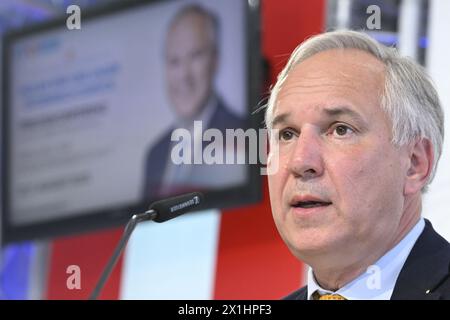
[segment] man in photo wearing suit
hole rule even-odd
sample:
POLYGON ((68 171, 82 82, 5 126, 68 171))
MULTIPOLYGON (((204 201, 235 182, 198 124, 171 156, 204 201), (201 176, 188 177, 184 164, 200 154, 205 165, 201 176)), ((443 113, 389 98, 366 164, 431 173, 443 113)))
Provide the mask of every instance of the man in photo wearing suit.
POLYGON ((245 122, 231 111, 225 104, 223 100, 215 90, 214 83, 219 57, 218 43, 219 39, 219 25, 216 15, 197 5, 188 5, 176 13, 169 26, 165 46, 165 59, 167 87, 167 92, 171 105, 176 116, 176 123, 164 133, 160 139, 151 147, 147 155, 145 166, 145 178, 143 192, 144 199, 151 197, 165 196, 194 189, 221 187, 238 183, 245 178, 244 166, 223 164, 218 165, 198 164, 175 164, 171 158, 172 149, 178 142, 171 141, 172 132, 176 129, 181 128, 188 130, 192 137, 190 148, 196 143, 199 150, 207 145, 194 129, 194 121, 201 121, 203 131, 212 128, 219 130, 225 138, 225 129, 245 128, 245 122))
POLYGON ((351 31, 334 31, 311 38, 295 49, 272 91, 266 112, 266 123, 269 129, 277 129, 270 133, 270 146, 279 148, 278 170, 268 177, 272 212, 277 229, 293 255, 310 266, 306 286, 290 294, 286 299, 311 300, 401 299, 450 299, 450 244, 433 229, 430 222, 422 217, 422 197, 434 176, 441 153, 444 135, 443 111, 437 94, 429 78, 422 67, 407 58, 401 57, 395 49, 383 46, 362 33, 351 31))

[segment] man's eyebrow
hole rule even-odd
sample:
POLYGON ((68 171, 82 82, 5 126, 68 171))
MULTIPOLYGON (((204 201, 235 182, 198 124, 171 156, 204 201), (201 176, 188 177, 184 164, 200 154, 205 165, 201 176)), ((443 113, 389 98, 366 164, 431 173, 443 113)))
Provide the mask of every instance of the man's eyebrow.
POLYGON ((332 117, 340 116, 345 115, 352 116, 350 117, 355 118, 358 120, 364 121, 364 120, 361 115, 357 112, 345 106, 337 106, 339 107, 324 108, 323 111, 327 116, 332 117))

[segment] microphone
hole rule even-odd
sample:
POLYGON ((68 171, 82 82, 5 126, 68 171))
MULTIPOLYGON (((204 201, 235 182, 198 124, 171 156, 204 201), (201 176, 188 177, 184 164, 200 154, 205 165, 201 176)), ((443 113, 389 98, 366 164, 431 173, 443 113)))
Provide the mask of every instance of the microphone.
POLYGON ((192 209, 200 205, 203 201, 203 195, 197 191, 192 193, 186 194, 162 200, 155 202, 149 207, 149 211, 154 210, 156 213, 156 215, 150 219, 159 223, 167 221, 187 212, 192 209))
POLYGON ((97 298, 110 275, 117 261, 125 247, 133 231, 138 223, 144 221, 152 220, 159 223, 164 222, 179 216, 201 205, 203 201, 203 194, 197 192, 193 192, 158 201, 150 205, 149 210, 143 213, 133 215, 126 226, 123 234, 100 278, 89 299, 94 300, 97 298))

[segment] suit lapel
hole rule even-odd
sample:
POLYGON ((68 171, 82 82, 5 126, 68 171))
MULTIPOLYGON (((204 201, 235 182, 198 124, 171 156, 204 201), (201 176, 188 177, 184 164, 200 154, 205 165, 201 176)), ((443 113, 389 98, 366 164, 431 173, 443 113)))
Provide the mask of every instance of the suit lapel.
POLYGON ((307 300, 307 286, 305 286, 293 292, 287 296, 282 299, 284 300, 307 300))
POLYGON ((450 254, 449 245, 447 241, 434 231, 430 222, 425 220, 426 224, 424 230, 418 239, 407 259, 397 280, 391 299, 394 300, 410 299, 415 300, 435 300, 440 298, 439 287, 439 283, 448 276, 449 270, 450 254))
POLYGON ((308 299, 307 294, 308 290, 307 292, 307 287, 305 287, 305 289, 301 292, 300 292, 298 296, 298 300, 306 300, 308 299))

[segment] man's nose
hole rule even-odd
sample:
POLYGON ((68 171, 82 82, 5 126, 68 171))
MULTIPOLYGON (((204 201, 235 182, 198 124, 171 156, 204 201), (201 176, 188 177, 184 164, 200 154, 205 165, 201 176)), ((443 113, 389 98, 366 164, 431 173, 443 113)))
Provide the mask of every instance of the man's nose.
POLYGON ((184 60, 180 67, 180 75, 182 80, 188 82, 191 80, 192 76, 192 67, 190 63, 184 60))
POLYGON ((297 140, 289 160, 288 167, 291 173, 297 178, 308 180, 319 177, 323 174, 324 167, 322 151, 323 153, 319 135, 311 130, 304 130, 300 135, 297 140))

